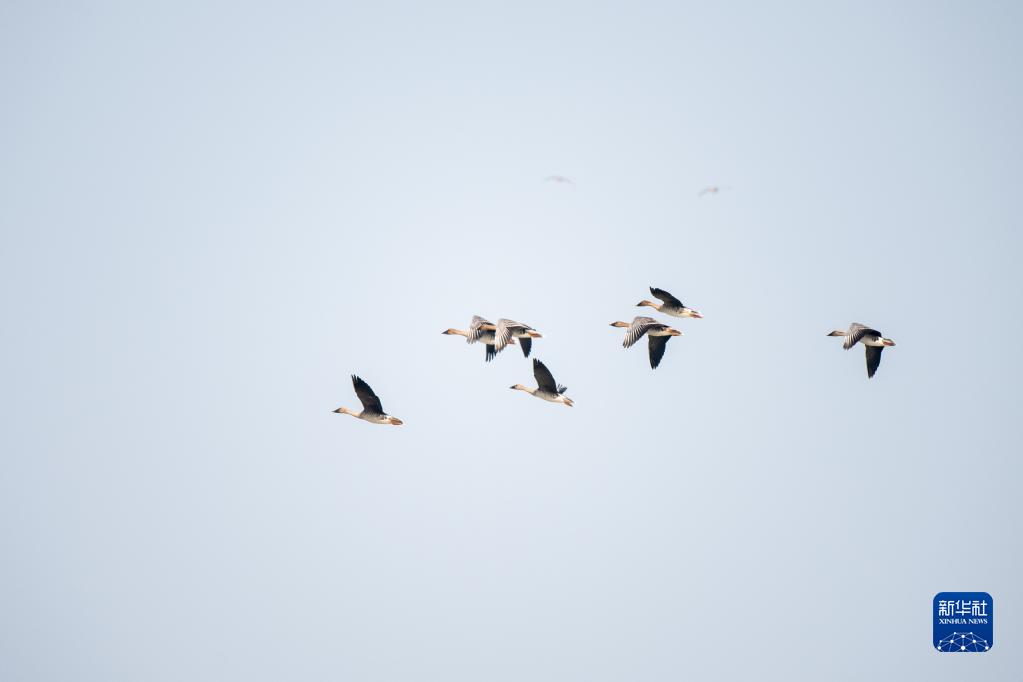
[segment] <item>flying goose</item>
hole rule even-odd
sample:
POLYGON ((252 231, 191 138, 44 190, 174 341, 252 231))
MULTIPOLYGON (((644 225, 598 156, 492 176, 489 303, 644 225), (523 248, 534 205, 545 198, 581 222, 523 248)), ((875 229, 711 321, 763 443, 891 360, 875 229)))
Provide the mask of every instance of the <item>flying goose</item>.
POLYGON ((624 348, 630 347, 646 334, 649 340, 649 356, 651 369, 657 368, 665 352, 667 341, 673 336, 680 336, 684 333, 661 323, 652 318, 639 316, 634 318, 631 324, 620 321, 612 322, 610 326, 622 328, 628 328, 623 343, 624 348))
MULTIPOLYGON (((495 347, 496 335, 495 333, 497 328, 493 323, 477 315, 473 315, 469 330, 466 331, 452 328, 446 330, 441 334, 448 335, 457 335, 467 337, 467 343, 474 343, 481 340, 485 345, 485 360, 489 363, 496 355, 497 351, 495 347)), ((507 341, 507 345, 515 345, 514 335, 511 340, 507 341)))
POLYGON ((685 317, 698 318, 703 318, 701 313, 684 305, 679 299, 662 289, 650 287, 650 291, 654 297, 662 301, 662 303, 655 303, 645 299, 638 303, 637 307, 647 306, 656 309, 660 312, 671 316, 683 318, 685 317))
POLYGON ((552 402, 564 404, 569 407, 573 406, 573 401, 564 394, 568 389, 556 383, 554 377, 544 364, 538 358, 533 359, 534 376, 538 386, 535 390, 520 384, 516 384, 510 387, 511 389, 525 391, 539 398, 552 402))
POLYGON ((498 322, 495 332, 495 353, 501 352, 505 346, 511 344, 513 339, 519 339, 524 357, 529 357, 531 346, 532 338, 542 338, 542 335, 530 326, 506 319, 501 318, 498 322))
POLYGON ((363 411, 355 412, 344 407, 340 407, 332 412, 340 414, 346 414, 376 424, 403 425, 402 421, 385 413, 378 397, 367 383, 355 374, 351 376, 354 389, 363 406, 363 411))
POLYGON ((868 378, 872 378, 878 369, 884 347, 896 345, 894 341, 885 337, 878 331, 859 323, 852 323, 847 331, 837 330, 830 332, 827 336, 834 336, 845 337, 843 348, 848 350, 858 343, 862 343, 865 347, 866 363, 868 378))

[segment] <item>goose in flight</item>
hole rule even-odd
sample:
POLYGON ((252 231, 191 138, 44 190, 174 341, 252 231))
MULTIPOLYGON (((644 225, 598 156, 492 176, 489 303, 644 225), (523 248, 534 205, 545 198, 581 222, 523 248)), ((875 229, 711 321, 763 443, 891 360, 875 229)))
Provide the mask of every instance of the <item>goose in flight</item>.
POLYGON ((848 350, 858 343, 862 343, 865 347, 866 363, 868 378, 872 378, 876 372, 879 366, 883 349, 887 346, 896 346, 895 342, 891 339, 885 337, 878 331, 859 323, 852 323, 847 331, 837 330, 830 332, 828 336, 845 337, 843 348, 848 350))
MULTIPOLYGON (((462 330, 450 328, 441 333, 445 335, 457 335, 466 337, 468 343, 475 343, 479 341, 485 343, 485 360, 489 363, 496 355, 497 351, 495 346, 497 327, 491 322, 477 315, 473 315, 469 330, 462 330)), ((514 335, 504 345, 515 345, 514 335)))
POLYGON ((639 316, 634 318, 631 324, 620 321, 612 322, 610 326, 628 329, 623 342, 623 348, 629 348, 639 340, 645 333, 648 337, 650 366, 653 370, 657 368, 665 352, 667 342, 673 336, 680 336, 684 333, 659 322, 652 318, 639 316))
POLYGON ((554 182, 564 184, 575 185, 574 181, 567 177, 559 175, 552 175, 545 178, 545 182, 554 182))
POLYGON ((402 421, 385 413, 382 407, 380 399, 366 382, 356 375, 351 376, 355 391, 363 406, 362 412, 356 412, 344 407, 340 407, 332 412, 340 414, 346 414, 376 424, 403 425, 402 421))
POLYGON ((563 404, 569 407, 573 406, 573 401, 563 394, 568 390, 565 386, 557 384, 552 374, 538 358, 533 359, 534 376, 538 386, 535 390, 519 384, 509 387, 514 390, 521 390, 548 401, 563 404))
POLYGON ((638 303, 637 307, 649 306, 655 309, 662 313, 672 316, 682 318, 687 317, 700 319, 704 316, 698 311, 687 307, 677 298, 668 292, 660 288, 650 287, 650 291, 655 298, 659 299, 663 303, 655 303, 645 299, 638 303))
POLYGON ((542 338, 541 334, 530 326, 507 319, 498 319, 495 334, 494 348, 496 353, 500 352, 515 339, 519 340, 524 357, 529 357, 532 338, 542 338))

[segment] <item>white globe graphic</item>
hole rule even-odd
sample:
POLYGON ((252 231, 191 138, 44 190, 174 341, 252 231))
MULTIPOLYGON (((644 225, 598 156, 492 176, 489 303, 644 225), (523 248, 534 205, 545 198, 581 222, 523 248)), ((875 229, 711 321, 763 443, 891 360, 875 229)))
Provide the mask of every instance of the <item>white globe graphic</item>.
POLYGON ((981 652, 986 651, 991 647, 988 641, 971 632, 969 633, 954 633, 942 639, 936 647, 938 651, 947 652, 981 652))

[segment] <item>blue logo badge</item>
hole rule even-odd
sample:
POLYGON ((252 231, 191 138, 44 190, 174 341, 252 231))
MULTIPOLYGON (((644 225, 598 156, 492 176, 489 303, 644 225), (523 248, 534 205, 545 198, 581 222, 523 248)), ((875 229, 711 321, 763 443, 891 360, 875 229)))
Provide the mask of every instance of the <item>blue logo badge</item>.
POLYGON ((993 600, 987 592, 940 592, 933 598, 933 646, 940 652, 986 652, 993 646, 993 600))

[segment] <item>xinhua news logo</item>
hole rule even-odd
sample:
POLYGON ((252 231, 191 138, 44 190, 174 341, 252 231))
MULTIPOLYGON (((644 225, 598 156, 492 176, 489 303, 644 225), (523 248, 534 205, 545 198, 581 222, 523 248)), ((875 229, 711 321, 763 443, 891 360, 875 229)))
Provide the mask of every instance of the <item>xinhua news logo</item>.
POLYGON ((933 598, 933 645, 937 651, 946 653, 987 652, 993 645, 993 599, 987 592, 940 592, 933 598))

